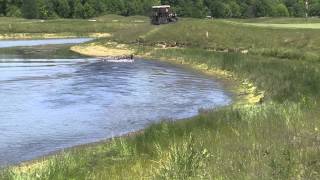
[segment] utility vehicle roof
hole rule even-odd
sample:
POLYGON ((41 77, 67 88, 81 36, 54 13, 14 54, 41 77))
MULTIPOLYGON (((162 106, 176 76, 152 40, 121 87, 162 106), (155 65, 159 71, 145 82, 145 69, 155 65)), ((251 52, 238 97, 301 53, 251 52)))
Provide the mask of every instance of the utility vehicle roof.
POLYGON ((172 7, 169 5, 161 5, 159 6, 152 6, 153 9, 168 8, 172 7))

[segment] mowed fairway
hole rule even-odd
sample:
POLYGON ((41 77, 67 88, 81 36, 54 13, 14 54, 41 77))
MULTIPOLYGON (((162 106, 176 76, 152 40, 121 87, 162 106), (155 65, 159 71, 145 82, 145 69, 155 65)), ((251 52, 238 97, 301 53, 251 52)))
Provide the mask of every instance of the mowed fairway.
POLYGON ((303 18, 256 18, 254 19, 246 19, 240 20, 236 19, 230 20, 226 20, 226 22, 229 22, 234 24, 252 26, 262 27, 279 28, 299 29, 320 29, 320 18, 307 18, 309 19, 303 18))
MULTIPOLYGON (((266 23, 268 24, 258 23, 236 23, 238 24, 250 26, 264 27, 275 28, 282 28, 299 29, 320 29, 320 23, 313 23, 297 24, 270 24, 266 23)), ((233 21, 232 23, 234 23, 233 21)))

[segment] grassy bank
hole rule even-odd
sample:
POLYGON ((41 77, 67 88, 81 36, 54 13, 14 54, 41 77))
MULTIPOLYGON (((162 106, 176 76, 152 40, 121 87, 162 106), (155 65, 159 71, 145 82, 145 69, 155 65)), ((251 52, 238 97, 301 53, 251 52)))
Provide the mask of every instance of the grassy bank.
MULTIPOLYGON (((199 116, 176 122, 163 122, 149 127, 143 132, 131 136, 118 138, 96 145, 73 149, 45 159, 29 166, 14 167, 2 172, 0 179, 158 179, 312 179, 320 179, 320 112, 318 106, 320 94, 320 75, 318 31, 295 29, 280 29, 245 26, 227 23, 222 20, 202 20, 186 19, 176 24, 156 27, 146 30, 140 26, 136 28, 114 32, 113 36, 98 40, 96 44, 107 47, 110 42, 124 43, 133 48, 138 55, 154 59, 169 59, 193 65, 205 65, 205 69, 209 70, 227 72, 250 87, 255 87, 259 90, 252 92, 264 94, 257 104, 237 105, 201 112, 199 116), (248 50, 248 54, 242 54, 240 50, 248 50)), ((238 92, 239 97, 246 92, 238 92)))
POLYGON ((151 27, 148 22, 148 17, 135 16, 127 18, 121 16, 113 15, 109 15, 96 18, 90 20, 78 19, 66 19, 44 20, 30 20, 15 18, 0 17, 0 39, 8 39, 21 38, 25 39, 38 38, 51 38, 88 36, 97 37, 99 38, 99 34, 112 33, 123 30, 133 27, 139 27, 146 31, 151 27))

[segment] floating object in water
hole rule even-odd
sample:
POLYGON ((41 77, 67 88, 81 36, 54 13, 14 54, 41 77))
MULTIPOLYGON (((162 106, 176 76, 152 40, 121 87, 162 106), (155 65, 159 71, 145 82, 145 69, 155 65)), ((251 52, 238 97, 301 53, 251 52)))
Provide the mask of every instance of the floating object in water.
POLYGON ((100 60, 108 62, 121 63, 133 63, 134 61, 134 56, 132 55, 128 56, 124 56, 114 57, 101 57, 98 59, 102 59, 100 60))
POLYGON ((106 62, 119 63, 133 63, 134 61, 134 59, 104 59, 102 60, 106 62))

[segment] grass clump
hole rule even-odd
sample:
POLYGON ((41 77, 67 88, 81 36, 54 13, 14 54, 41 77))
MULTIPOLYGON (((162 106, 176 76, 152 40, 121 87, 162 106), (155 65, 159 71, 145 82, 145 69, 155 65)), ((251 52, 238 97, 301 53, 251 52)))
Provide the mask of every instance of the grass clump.
POLYGON ((155 179, 181 179, 200 178, 204 178, 206 175, 205 171, 207 164, 208 159, 210 155, 207 149, 203 149, 195 146, 194 138, 191 136, 188 138, 184 138, 185 141, 171 144, 167 153, 166 150, 162 150, 160 146, 156 146, 156 150, 160 157, 160 161, 156 163, 159 164, 155 171, 155 179))

